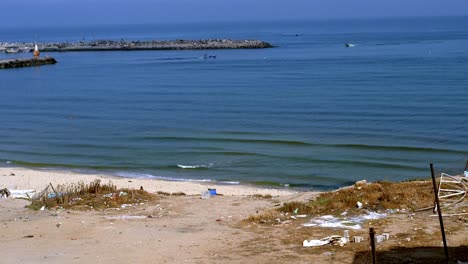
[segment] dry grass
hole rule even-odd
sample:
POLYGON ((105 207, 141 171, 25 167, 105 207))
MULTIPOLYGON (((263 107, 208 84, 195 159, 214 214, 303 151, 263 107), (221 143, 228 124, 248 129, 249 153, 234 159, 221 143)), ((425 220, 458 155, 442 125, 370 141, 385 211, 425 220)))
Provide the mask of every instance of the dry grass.
POLYGON ((137 204, 150 201, 155 199, 155 196, 143 190, 131 189, 124 188, 119 190, 110 180, 107 184, 102 184, 100 180, 97 179, 92 182, 88 183, 81 182, 64 185, 58 185, 54 187, 50 184, 41 194, 31 200, 31 204, 29 208, 34 209, 38 209, 45 205, 48 208, 60 207, 70 209, 91 209, 100 210, 108 208, 117 208, 124 204, 137 204))
POLYGON ((278 218, 282 219, 285 215, 294 213, 314 215, 321 214, 339 214, 346 211, 350 214, 358 214, 360 209, 356 207, 358 201, 364 204, 362 208, 374 211, 389 209, 399 209, 414 210, 432 206, 434 199, 432 184, 430 181, 412 181, 408 182, 393 183, 389 182, 379 182, 350 187, 331 192, 325 192, 318 195, 315 199, 308 202, 296 202, 284 203, 281 207, 260 213, 249 217, 246 221, 263 223, 270 222, 278 218))
POLYGON ((271 199, 273 198, 272 195, 268 194, 263 195, 261 194, 253 194, 252 197, 258 199, 271 199))

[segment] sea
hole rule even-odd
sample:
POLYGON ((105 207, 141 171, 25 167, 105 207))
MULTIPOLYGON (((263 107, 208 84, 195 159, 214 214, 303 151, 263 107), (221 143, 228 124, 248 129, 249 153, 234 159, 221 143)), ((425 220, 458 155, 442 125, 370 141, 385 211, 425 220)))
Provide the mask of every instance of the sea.
MULTIPOLYGON (((468 17, 419 17, 407 18, 166 24, 77 26, 73 27, 0 28, 0 42, 35 42, 89 41, 102 39, 125 40, 159 40, 224 38, 265 40, 275 47, 264 49, 85 52, 42 53, 57 58, 58 64, 37 67, 0 70, 0 166, 105 173, 118 176, 273 186, 288 188, 327 189, 348 185, 358 180, 377 181, 400 181, 430 177, 429 163, 434 163, 437 173, 461 174, 468 158, 468 26, 468 17), (204 59, 205 54, 217 57, 204 59), (355 47, 344 47, 349 42, 355 47)), ((0 59, 29 56, 25 54, 8 55, 1 53, 0 59)))

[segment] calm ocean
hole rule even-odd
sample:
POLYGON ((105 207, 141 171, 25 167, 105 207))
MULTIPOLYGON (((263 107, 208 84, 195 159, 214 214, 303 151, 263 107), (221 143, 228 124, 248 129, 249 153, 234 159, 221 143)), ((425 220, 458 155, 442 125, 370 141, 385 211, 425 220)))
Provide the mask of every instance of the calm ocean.
POLYGON ((0 41, 34 41, 36 33, 39 41, 73 41, 99 39, 190 39, 213 38, 258 39, 267 41, 278 47, 261 50, 157 51, 48 53, 59 61, 57 65, 0 71, 0 166, 18 166, 105 172, 123 176, 225 181, 246 183, 296 186, 310 188, 332 188, 360 180, 399 180, 430 176, 428 163, 433 162, 438 169, 453 173, 461 172, 468 156, 468 26, 468 17, 358 20, 160 25, 134 25, 61 28, 0 28, 0 41), (203 60, 204 53, 218 57, 210 60, 203 60), (344 43, 355 43, 355 48, 345 48, 344 43))

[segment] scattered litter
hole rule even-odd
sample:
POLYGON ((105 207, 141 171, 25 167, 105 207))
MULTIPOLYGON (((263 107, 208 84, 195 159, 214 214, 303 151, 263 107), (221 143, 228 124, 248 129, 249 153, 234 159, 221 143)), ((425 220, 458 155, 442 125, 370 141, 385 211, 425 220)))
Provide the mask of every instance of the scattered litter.
POLYGON ((360 209, 361 209, 363 204, 359 201, 358 201, 356 205, 357 208, 360 209))
POLYGON ((223 220, 221 219, 216 219, 216 222, 221 222, 223 220))
POLYGON ((110 193, 103 195, 103 198, 112 198, 113 197, 113 193, 110 193))
POLYGON ((360 236, 354 236, 353 239, 353 243, 361 243, 362 242, 364 238, 360 236))
POLYGON ((126 207, 130 207, 133 205, 129 204, 122 204, 121 207, 123 209, 128 208, 126 207))
POLYGON ((205 191, 207 192, 203 192, 201 195, 201 199, 209 199, 211 195, 209 191, 205 191))
POLYGON ((126 196, 129 194, 126 192, 121 191, 119 194, 119 196, 126 196))
POLYGON ((345 216, 349 213, 346 211, 340 214, 341 216, 345 216))
POLYGON ((127 215, 123 215, 121 216, 110 216, 106 217, 106 219, 113 220, 126 220, 141 219, 150 218, 147 216, 133 216, 127 215))
POLYGON ((348 244, 349 241, 350 243, 349 234, 349 230, 344 230, 343 235, 343 236, 348 244))
POLYGON ((411 241, 411 237, 410 239, 409 237, 405 239, 408 243, 409 242, 411 241))
POLYGON ((385 241, 386 239, 386 237, 382 235, 379 235, 375 237, 376 239, 376 243, 381 243, 385 241))
POLYGON ((33 196, 33 195, 35 192, 35 190, 10 190, 10 196, 13 198, 24 198, 28 199, 33 196))
POLYGON ((389 240, 390 236, 390 234, 388 233, 384 233, 382 234, 385 238, 385 240, 389 240))
POLYGON ((44 211, 46 207, 44 204, 40 209, 40 211, 44 211))
POLYGON ((59 228, 62 224, 62 222, 60 222, 56 224, 56 227, 59 228))
POLYGON ((321 246, 329 244, 336 245, 344 246, 346 244, 346 240, 344 237, 336 236, 338 235, 334 235, 332 236, 326 237, 319 240, 308 240, 310 241, 304 240, 303 243, 303 247, 312 247, 321 246))
POLYGON ((216 189, 211 189, 209 188, 208 190, 211 196, 216 196, 217 194, 216 189))
POLYGON ((33 235, 27 235, 22 238, 32 238, 35 236, 33 235))
POLYGON ((309 215, 296 215, 297 218, 305 218, 309 215))
POLYGON ((296 208, 293 212, 294 214, 298 214, 299 210, 299 208, 296 208))
POLYGON ((383 213, 370 212, 366 214, 348 218, 347 217, 337 218, 331 215, 327 215, 312 219, 309 223, 304 224, 303 226, 308 227, 315 226, 333 228, 359 229, 362 228, 361 224, 367 220, 378 219, 383 218, 387 216, 387 214, 383 213))

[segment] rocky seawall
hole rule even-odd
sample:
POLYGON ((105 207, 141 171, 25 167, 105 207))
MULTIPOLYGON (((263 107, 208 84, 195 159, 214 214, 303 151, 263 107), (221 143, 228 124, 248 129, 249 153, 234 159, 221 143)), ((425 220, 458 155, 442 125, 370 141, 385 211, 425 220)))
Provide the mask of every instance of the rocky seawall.
POLYGON ((57 62, 54 58, 50 57, 46 57, 42 58, 26 58, 16 59, 0 60, 0 69, 14 68, 23 67, 38 66, 57 63, 57 62))
MULTIPOLYGON (((269 48, 274 47, 269 43, 258 40, 242 40, 220 39, 209 39, 205 40, 182 40, 160 41, 126 41, 102 40, 87 42, 72 42, 50 43, 38 43, 39 50, 47 52, 61 52, 84 51, 104 51, 127 50, 198 50, 221 49, 256 49, 269 48)), ((32 43, 0 43, 0 50, 6 50, 6 48, 14 46, 21 51, 26 51, 30 47, 35 45, 32 43)))

